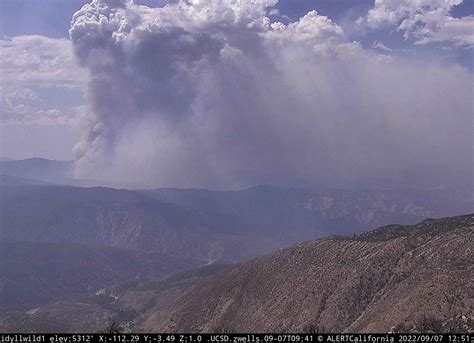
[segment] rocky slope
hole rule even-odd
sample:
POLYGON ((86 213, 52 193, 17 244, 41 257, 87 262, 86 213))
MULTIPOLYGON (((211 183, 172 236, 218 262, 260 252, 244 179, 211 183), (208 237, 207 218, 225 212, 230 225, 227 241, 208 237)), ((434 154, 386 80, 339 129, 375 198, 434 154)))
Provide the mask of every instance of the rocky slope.
POLYGON ((351 238, 333 237, 303 243, 225 270, 181 292, 159 296, 154 300, 157 305, 149 309, 136 320, 139 329, 145 331, 211 332, 216 331, 258 332, 333 331, 360 332, 386 332, 391 330, 414 331, 473 331, 474 300, 474 215, 434 220, 426 220, 414 226, 393 225, 351 238))

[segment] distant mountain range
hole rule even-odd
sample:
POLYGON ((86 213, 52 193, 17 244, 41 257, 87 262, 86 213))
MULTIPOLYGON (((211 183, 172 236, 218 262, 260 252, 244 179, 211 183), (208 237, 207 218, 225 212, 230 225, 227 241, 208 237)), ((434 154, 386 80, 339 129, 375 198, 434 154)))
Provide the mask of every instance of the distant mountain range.
POLYGON ((149 252, 157 252, 184 258, 194 258, 214 261, 221 260, 235 261, 259 255, 277 248, 281 243, 276 241, 224 217, 197 211, 159 201, 138 192, 105 188, 84 188, 65 186, 20 185, 22 186, 1 186, 0 209, 0 240, 83 244, 91 246, 109 246, 149 252))
POLYGON ((471 189, 457 190, 440 188, 436 189, 368 190, 350 190, 283 188, 268 186, 259 186, 239 191, 213 191, 197 189, 160 189, 144 191, 142 193, 159 200, 203 212, 223 215, 233 217, 247 227, 254 228, 260 232, 281 238, 285 242, 295 242, 322 237, 334 234, 352 234, 393 223, 404 224, 411 224, 427 218, 435 218, 472 212, 474 208, 471 189))
POLYGON ((40 158, 29 158, 31 159, 18 160, 4 159, 0 160, 0 175, 6 175, 28 179, 39 181, 43 181, 57 183, 67 183, 73 179, 75 166, 74 161, 59 161, 40 158))
POLYGON ((146 191, 135 191, 106 188, 88 188, 50 185, 35 181, 32 185, 25 179, 7 177, 1 180, 13 183, 1 186, 0 207, 0 240, 84 244, 92 246, 107 246, 163 253, 182 258, 204 259, 215 262, 236 262, 264 254, 300 241, 336 234, 351 235, 374 227, 391 223, 409 224, 430 217, 438 217, 449 214, 469 213, 473 210, 469 192, 453 191, 409 191, 405 192, 383 191, 364 192, 314 191, 268 187, 257 187, 241 191, 219 192, 200 190, 184 190, 166 189, 146 191))
POLYGON ((267 186, 259 186, 239 191, 214 191, 195 189, 126 190, 100 187, 90 188, 54 185, 72 175, 73 161, 52 161, 41 159, 0 162, 0 210, 0 240, 83 244, 94 246, 107 246, 157 252, 184 258, 206 259, 215 262, 234 262, 254 257, 297 242, 338 234, 350 235, 391 223, 410 224, 430 217, 434 218, 473 212, 474 208, 471 189, 455 190, 442 188, 430 190, 387 190, 351 191, 345 190, 282 188, 267 186))
MULTIPOLYGON (((22 326, 35 331, 85 331, 92 328, 99 330, 112 320, 131 322, 141 330, 243 331, 274 330, 388 330, 390 325, 418 325, 420 317, 404 317, 408 313, 420 314, 416 308, 404 313, 400 308, 389 318, 375 318, 376 311, 387 311, 388 302, 407 292, 406 307, 413 302, 430 312, 433 308, 416 301, 414 290, 439 297, 457 281, 464 293, 465 274, 473 265, 463 261, 468 244, 472 247, 472 217, 425 221, 416 227, 392 226, 364 234, 368 230, 388 224, 413 224, 422 220, 474 212, 472 189, 341 190, 260 186, 238 191, 214 191, 199 189, 173 189, 131 190, 100 187, 82 188, 91 181, 73 180, 73 161, 30 160, 0 162, 0 306, 5 309, 0 315, 0 330, 19 330, 22 326), (279 252, 230 269, 214 281, 203 281, 197 289, 192 286, 221 268, 221 264, 240 263, 275 251, 279 252), (165 279, 180 271, 188 271, 176 279, 165 279), (303 308, 302 299, 310 301, 311 309, 303 308), (416 273, 427 275, 434 272, 422 280, 415 277, 416 273), (300 245, 281 251, 277 250, 296 243, 300 245), (300 243, 328 236, 324 240, 300 243), (302 312, 292 313, 293 305, 302 312), (318 287, 310 293, 313 281, 318 287), (290 315, 288 323, 283 319, 283 315, 290 315), (169 316, 161 310, 169 307, 169 316)), ((448 312, 445 303, 434 302, 447 317, 435 319, 461 324, 453 315, 472 313, 472 303, 457 294, 448 312)))
POLYGON ((43 182, 59 185, 70 185, 82 187, 94 187, 99 186, 123 188, 132 188, 124 185, 114 182, 75 178, 75 161, 64 161, 50 160, 42 158, 32 158, 20 160, 16 160, 4 158, 0 160, 0 176, 4 177, 6 176, 29 180, 36 183, 43 182))

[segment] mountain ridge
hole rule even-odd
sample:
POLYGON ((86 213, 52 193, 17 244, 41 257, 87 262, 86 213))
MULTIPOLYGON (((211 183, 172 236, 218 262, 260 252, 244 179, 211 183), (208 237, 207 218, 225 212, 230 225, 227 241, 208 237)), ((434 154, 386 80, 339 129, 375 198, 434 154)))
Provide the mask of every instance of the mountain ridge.
POLYGON ((252 257, 270 251, 280 244, 258 233, 253 233, 247 228, 234 221, 157 200, 137 192, 100 187, 84 188, 69 186, 55 186, 31 185, 16 187, 1 187, 0 206, 0 239, 6 240, 75 243, 91 245, 103 245, 147 251, 154 251, 186 258, 194 258, 216 260, 239 260, 252 257), (251 242, 248 246, 244 246, 245 242, 251 242))
POLYGON ((0 331, 54 332, 60 330, 67 332, 102 331, 113 321, 129 332, 322 332, 472 332, 474 328, 474 291, 472 252, 474 237, 474 214, 461 216, 426 220, 414 225, 391 225, 350 237, 336 235, 316 240, 306 241, 236 265, 211 264, 185 270, 162 279, 135 278, 125 275, 115 284, 108 284, 98 291, 94 286, 87 296, 54 299, 46 303, 23 307, 0 316, 0 331))
POLYGON ((472 243, 474 239, 474 215, 470 215, 426 221, 410 226, 398 227, 405 232, 397 236, 391 236, 394 227, 390 226, 351 238, 336 236, 301 243, 255 259, 225 270, 199 283, 180 296, 161 304, 144 316, 140 329, 146 331, 235 332, 300 332, 309 330, 339 332, 386 332, 396 330, 423 331, 421 324, 426 316, 438 325, 440 330, 472 330, 474 317, 473 288, 472 243), (387 236, 385 240, 373 239, 380 235, 387 236))

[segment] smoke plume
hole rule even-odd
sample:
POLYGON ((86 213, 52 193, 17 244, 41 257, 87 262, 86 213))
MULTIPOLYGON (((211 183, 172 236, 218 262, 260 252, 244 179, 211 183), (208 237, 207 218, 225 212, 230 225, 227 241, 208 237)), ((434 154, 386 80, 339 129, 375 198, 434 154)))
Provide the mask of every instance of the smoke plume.
POLYGON ((285 184, 372 185, 378 182, 407 186, 421 186, 472 182, 472 74, 463 68, 380 54, 363 48, 359 43, 346 41, 343 29, 328 18, 312 11, 293 23, 271 22, 267 16, 277 0, 184 0, 158 8, 151 8, 123 0, 93 0, 74 15, 70 35, 79 63, 89 71, 87 98, 89 112, 82 140, 75 147, 78 176, 157 187, 170 186, 189 187, 238 188, 261 183, 285 184))

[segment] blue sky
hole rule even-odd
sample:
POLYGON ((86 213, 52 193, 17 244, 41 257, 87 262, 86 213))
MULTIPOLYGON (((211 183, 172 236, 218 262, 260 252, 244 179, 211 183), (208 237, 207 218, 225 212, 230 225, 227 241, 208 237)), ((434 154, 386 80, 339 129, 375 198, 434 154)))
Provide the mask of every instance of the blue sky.
MULTIPOLYGON (((85 68, 80 68, 69 38, 72 15, 88 2, 84 0, 1 0, 0 5, 0 33, 2 48, 1 69, 3 87, 0 111, 0 156, 16 158, 25 158, 39 156, 56 159, 74 159, 73 147, 91 136, 90 125, 97 117, 106 122, 101 113, 93 113, 94 96, 85 97, 86 91, 91 85, 90 72, 95 72, 83 61, 85 68)), ((474 35, 474 1, 460 0, 425 0, 422 7, 409 0, 392 1, 388 0, 279 0, 274 8, 267 8, 265 14, 273 26, 264 34, 269 43, 282 38, 311 45, 320 52, 326 49, 349 49, 348 56, 358 58, 391 59, 404 66, 419 65, 421 70, 424 64, 458 72, 465 77, 472 80, 474 35), (318 13, 307 16, 313 9, 318 13)), ((165 0, 136 0, 139 4, 154 7, 163 7, 165 0)), ((472 112, 472 107, 462 109, 472 112)), ((150 99, 143 99, 150 103, 155 104, 150 99)), ((207 20, 198 17, 192 20, 207 20)), ((110 0, 92 0, 103 1, 108 4, 110 0)), ((343 82, 340 87, 348 86, 343 82)))

